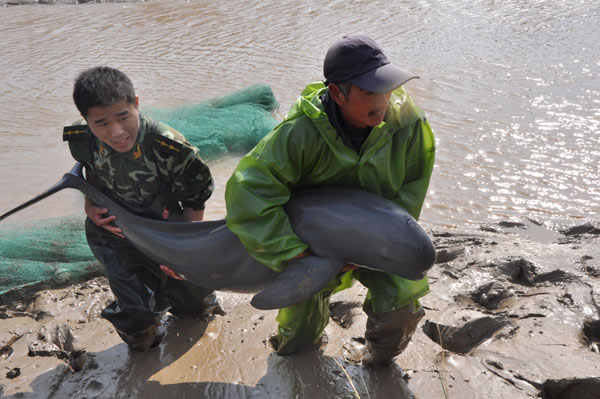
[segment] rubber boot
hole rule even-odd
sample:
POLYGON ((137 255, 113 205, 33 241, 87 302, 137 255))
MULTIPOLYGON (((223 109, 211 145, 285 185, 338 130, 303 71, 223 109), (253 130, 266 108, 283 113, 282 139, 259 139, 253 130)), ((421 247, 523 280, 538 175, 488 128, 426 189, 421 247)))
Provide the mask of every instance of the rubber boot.
MULTIPOLYGON (((225 315, 226 313, 221 307, 214 292, 210 291, 202 287, 194 286, 191 290, 187 291, 190 294, 186 303, 183 298, 173 296, 171 291, 169 296, 169 300, 172 305, 169 312, 178 318, 182 319, 193 318, 200 318, 209 321, 216 315, 225 315), (210 292, 203 297, 199 297, 207 292, 210 292)), ((183 293, 187 292, 182 290, 183 293)))
POLYGON ((163 334, 159 334, 158 331, 159 324, 158 323, 152 324, 140 331, 132 332, 127 332, 117 329, 116 330, 119 335, 128 345, 130 349, 138 352, 142 352, 158 345, 162 338, 163 334))
POLYGON ((368 317, 365 335, 366 341, 366 345, 362 363, 367 366, 376 367, 383 367, 391 365, 397 356, 404 351, 417 327, 419 322, 424 317, 425 311, 416 300, 414 303, 391 312, 373 313, 370 304, 366 304, 363 308, 368 317))
POLYGON ((326 345, 327 339, 323 340, 323 332, 329 320, 329 300, 333 290, 324 290, 305 301, 290 307, 280 309, 277 316, 278 326, 277 336, 269 339, 271 345, 278 355, 288 355, 308 349, 320 349, 322 345, 326 345))

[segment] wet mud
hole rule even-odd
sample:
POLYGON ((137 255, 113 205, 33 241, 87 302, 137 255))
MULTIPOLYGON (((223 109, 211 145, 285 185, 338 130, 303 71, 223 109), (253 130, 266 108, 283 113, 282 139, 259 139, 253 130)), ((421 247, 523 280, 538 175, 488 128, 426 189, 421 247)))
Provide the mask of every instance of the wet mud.
POLYGON ((361 308, 367 291, 359 284, 333 296, 330 307, 332 319, 326 329, 328 345, 291 356, 277 356, 272 352, 267 338, 276 330, 275 311, 259 311, 249 306, 251 295, 217 293, 226 314, 209 319, 178 319, 168 314, 164 318, 165 337, 158 346, 144 353, 131 352, 99 313, 113 298, 105 279, 100 277, 69 286, 0 297, 0 385, 3 398, 132 398, 334 398, 520 398, 577 399, 600 398, 600 230, 592 224, 536 235, 529 230, 531 223, 498 223, 468 232, 430 231, 437 248, 437 263, 429 274, 432 292, 421 300, 427 312, 410 345, 391 368, 375 369, 356 364, 347 348, 362 344, 366 318, 361 308))

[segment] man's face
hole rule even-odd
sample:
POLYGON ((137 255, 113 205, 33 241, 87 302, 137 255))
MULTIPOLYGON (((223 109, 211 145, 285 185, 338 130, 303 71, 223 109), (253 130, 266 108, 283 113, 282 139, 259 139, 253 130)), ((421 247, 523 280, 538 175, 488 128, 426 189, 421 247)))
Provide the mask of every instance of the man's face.
POLYGON ((139 126, 138 97, 136 97, 134 104, 129 104, 125 99, 108 106, 98 106, 92 107, 88 110, 88 114, 85 118, 93 134, 110 147, 119 152, 128 152, 133 148, 139 131, 139 126))
POLYGON ((352 84, 347 98, 346 99, 340 91, 339 95, 334 95, 334 99, 339 107, 343 117, 347 123, 360 128, 370 126, 375 126, 379 124, 383 121, 389 102, 392 92, 380 93, 373 93, 362 89, 352 84))

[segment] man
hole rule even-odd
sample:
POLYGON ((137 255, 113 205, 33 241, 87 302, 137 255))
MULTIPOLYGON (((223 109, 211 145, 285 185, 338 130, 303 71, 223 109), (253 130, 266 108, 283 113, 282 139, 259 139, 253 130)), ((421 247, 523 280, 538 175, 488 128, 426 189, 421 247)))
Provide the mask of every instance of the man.
MULTIPOLYGON (((149 218, 191 222, 203 220, 205 201, 212 195, 213 183, 209 169, 198 154, 198 149, 190 144, 182 135, 170 127, 139 115, 139 102, 130 79, 121 71, 108 67, 94 67, 83 72, 76 78, 73 94, 74 101, 83 119, 79 124, 64 127, 63 140, 68 141, 72 157, 84 164, 87 180, 131 212, 149 218)), ((112 323, 121 337, 133 350, 143 351, 159 343, 161 336, 158 328, 163 315, 168 311, 178 317, 205 317, 220 309, 215 296, 211 290, 196 286, 188 282, 171 279, 161 272, 160 265, 147 258, 130 244, 120 229, 112 223, 117 216, 106 216, 108 209, 97 206, 86 197, 85 204, 86 221, 85 226, 88 243, 96 258, 102 263, 116 300, 102 311, 102 317, 112 323)))
MULTIPOLYGON (((293 190, 313 186, 337 186, 361 188, 391 200, 402 206, 416 219, 420 214, 434 164, 435 143, 432 131, 422 112, 414 104, 401 85, 416 77, 390 63, 377 43, 367 36, 343 37, 329 48, 324 61, 325 82, 309 85, 281 123, 241 160, 226 186, 227 224, 237 234, 246 248, 257 260, 278 271, 287 267, 287 260, 307 255, 311 249, 294 233, 283 207, 293 190)), ((329 299, 332 294, 350 286, 355 278, 369 289, 363 308, 368 316, 363 364, 374 366, 389 365, 404 350, 424 313, 418 299, 429 292, 427 277, 419 281, 410 281, 396 276, 370 270, 347 267, 346 272, 335 279, 323 290, 308 301, 280 310, 277 317, 279 328, 273 347, 282 356, 305 348, 318 346, 329 317, 329 299)))

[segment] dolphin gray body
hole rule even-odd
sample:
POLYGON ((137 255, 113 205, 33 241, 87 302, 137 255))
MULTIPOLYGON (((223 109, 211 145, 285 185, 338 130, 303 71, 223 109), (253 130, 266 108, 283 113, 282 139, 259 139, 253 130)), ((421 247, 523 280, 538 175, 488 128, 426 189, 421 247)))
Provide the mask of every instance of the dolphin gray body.
POLYGON ((349 188, 316 188, 296 191, 285 206, 294 230, 309 247, 312 256, 290 261, 285 271, 278 273, 260 263, 250 256, 236 235, 228 229, 225 220, 207 221, 192 223, 178 223, 148 219, 132 214, 82 178, 82 167, 79 163, 44 193, 0 216, 1 220, 65 188, 76 188, 99 206, 109 209, 109 214, 116 216, 115 224, 122 229, 124 235, 135 247, 151 259, 168 266, 194 284, 216 290, 256 294, 250 304, 259 309, 273 309, 289 306, 306 300, 326 286, 348 263, 414 280, 422 279, 435 262, 435 249, 428 235, 403 208, 392 202, 365 191, 349 188))

